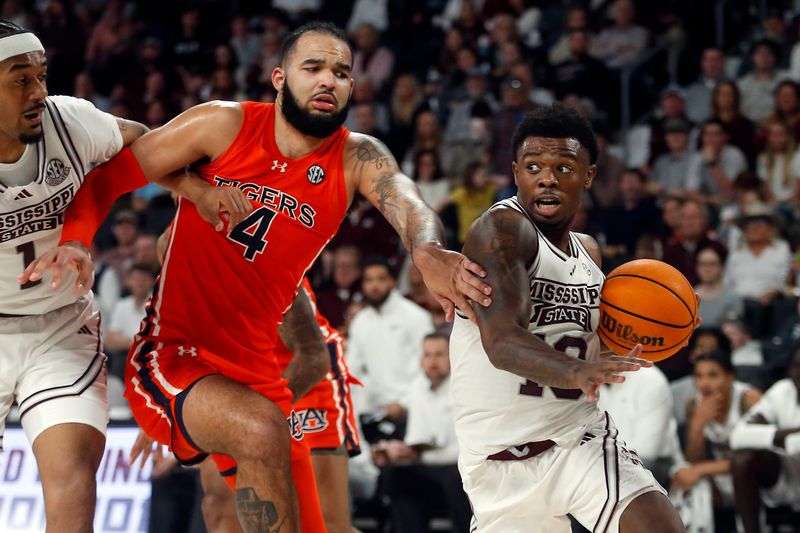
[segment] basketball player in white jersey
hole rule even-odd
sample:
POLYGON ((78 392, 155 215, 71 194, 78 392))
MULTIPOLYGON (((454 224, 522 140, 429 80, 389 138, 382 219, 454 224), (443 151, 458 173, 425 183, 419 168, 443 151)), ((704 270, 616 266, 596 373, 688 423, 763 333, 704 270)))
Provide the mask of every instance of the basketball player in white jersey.
POLYGON ((569 231, 585 190, 590 187, 596 172, 597 143, 588 121, 563 106, 543 107, 525 117, 514 134, 512 171, 519 190, 516 197, 499 202, 481 216, 467 235, 463 253, 486 268, 488 282, 493 288, 493 303, 487 308, 476 307, 477 324, 457 316, 451 338, 452 382, 457 434, 460 446, 459 469, 474 512, 473 531, 505 533, 524 532, 557 533, 570 531, 569 514, 594 532, 669 533, 685 531, 663 490, 632 450, 626 449, 609 416, 595 407, 599 385, 624 381, 622 373, 652 364, 640 358, 641 345, 625 356, 601 356, 597 333, 599 296, 603 283, 598 245, 591 237, 569 231))
POLYGON ((146 131, 146 127, 97 110, 89 101, 65 96, 48 97, 46 85, 46 60, 43 46, 35 35, 8 21, 0 20, 0 451, 6 416, 15 401, 19 406, 22 426, 33 448, 43 488, 48 532, 91 532, 96 498, 95 474, 104 450, 107 413, 105 360, 100 339, 98 314, 93 311, 91 293, 92 271, 87 252, 73 246, 59 259, 68 267, 76 257, 86 266, 77 273, 71 267, 56 276, 21 280, 16 276, 40 254, 56 245, 61 237, 64 211, 82 185, 93 164, 105 162, 146 131))

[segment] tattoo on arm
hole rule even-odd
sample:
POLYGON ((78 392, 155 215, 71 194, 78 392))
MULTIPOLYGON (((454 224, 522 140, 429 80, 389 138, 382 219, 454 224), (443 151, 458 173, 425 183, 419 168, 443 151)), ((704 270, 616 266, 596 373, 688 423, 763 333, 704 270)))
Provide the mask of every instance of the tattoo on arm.
POLYGON ((364 140, 358 142, 352 150, 351 159, 363 193, 380 211, 397 232, 407 249, 411 252, 420 244, 433 242, 444 243, 444 233, 440 221, 433 211, 422 199, 414 182, 401 172, 395 159, 383 143, 371 137, 364 136, 364 140))
POLYGON ((237 513, 245 533, 279 533, 286 520, 286 516, 281 517, 274 502, 267 500, 261 500, 256 493, 254 488, 250 487, 238 488, 236 494, 237 513))
POLYGON ((543 385, 562 388, 573 388, 570 368, 576 364, 576 360, 554 349, 528 330, 531 314, 531 304, 528 267, 534 260, 538 251, 535 231, 526 218, 518 213, 509 209, 497 209, 484 214, 468 234, 464 249, 465 256, 484 266, 487 272, 486 282, 494 287, 491 307, 474 306, 485 350, 494 366, 543 385))
POLYGON ((288 381, 288 386, 292 393, 295 401, 302 397, 324 378, 330 366, 327 348, 321 334, 314 310, 304 289, 301 287, 291 307, 284 316, 284 319, 278 330, 281 339, 294 356, 284 372, 284 376, 288 381))

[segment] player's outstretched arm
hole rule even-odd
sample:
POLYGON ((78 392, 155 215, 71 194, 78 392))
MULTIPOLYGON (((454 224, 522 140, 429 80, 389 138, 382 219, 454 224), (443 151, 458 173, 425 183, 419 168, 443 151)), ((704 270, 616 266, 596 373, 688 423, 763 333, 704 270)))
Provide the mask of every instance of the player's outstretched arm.
POLYGON ((611 357, 599 362, 588 362, 571 357, 554 349, 528 330, 531 313, 530 288, 528 276, 528 265, 532 264, 538 252, 538 242, 534 229, 523 215, 510 209, 496 209, 483 214, 468 233, 464 249, 466 255, 487 268, 486 281, 494 288, 492 304, 487 307, 476 307, 482 342, 493 366, 547 386, 584 390, 590 401, 596 399, 596 391, 600 384, 625 381, 618 373, 637 370, 652 363, 636 357, 642 348, 633 351, 630 357, 611 357))
POLYGON ((422 274, 426 285, 445 310, 447 320, 452 320, 454 313, 454 305, 474 320, 474 312, 469 304, 468 299, 483 305, 490 305, 491 287, 481 280, 485 273, 483 268, 456 252, 449 251, 444 248, 445 238, 441 222, 433 211, 422 199, 414 182, 401 172, 395 158, 384 144, 370 136, 353 133, 348 141, 348 147, 345 154, 345 168, 349 169, 358 189, 384 216, 397 232, 422 274))
POLYGON ((313 307, 305 290, 301 287, 291 306, 284 316, 278 331, 282 341, 294 355, 283 373, 293 394, 293 401, 297 401, 306 394, 324 378, 330 367, 328 352, 317 321, 313 307))

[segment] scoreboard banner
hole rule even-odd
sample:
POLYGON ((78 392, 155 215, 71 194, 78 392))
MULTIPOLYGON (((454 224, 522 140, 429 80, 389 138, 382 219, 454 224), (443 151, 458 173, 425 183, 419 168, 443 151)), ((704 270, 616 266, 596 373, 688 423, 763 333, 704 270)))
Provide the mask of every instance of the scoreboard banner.
MULTIPOLYGON (((94 527, 95 532, 146 532, 149 518, 151 460, 140 470, 138 462, 132 467, 128 467, 128 456, 138 433, 138 427, 115 427, 108 427, 106 447, 97 475, 98 488, 94 527)), ((45 528, 44 503, 35 459, 22 429, 18 427, 6 427, 3 440, 3 450, 0 454, 0 533, 44 532, 45 528)))

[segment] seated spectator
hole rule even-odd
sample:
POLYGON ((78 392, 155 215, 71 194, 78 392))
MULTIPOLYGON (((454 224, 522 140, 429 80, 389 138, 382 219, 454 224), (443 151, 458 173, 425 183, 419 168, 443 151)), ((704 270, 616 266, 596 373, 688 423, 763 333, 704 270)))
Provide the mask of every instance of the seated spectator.
POLYGON ((775 44, 766 38, 753 43, 751 56, 753 64, 753 71, 736 80, 741 94, 741 108, 743 115, 752 121, 757 122, 766 117, 775 110, 774 91, 778 84, 788 78, 788 72, 778 69, 777 64, 778 53, 775 44))
POLYGON ((656 116, 650 120, 647 127, 649 128, 649 146, 646 159, 648 163, 652 164, 659 156, 669 152, 669 147, 666 142, 665 135, 665 123, 677 119, 686 122, 689 126, 689 134, 693 130, 693 125, 686 114, 686 110, 685 95, 682 89, 677 85, 671 84, 662 91, 661 96, 661 102, 659 107, 656 111, 656 116))
POLYGON ((525 113, 536 107, 529 97, 528 88, 520 79, 505 79, 501 85, 502 107, 494 113, 491 119, 490 128, 491 133, 489 151, 492 164, 492 173, 506 175, 510 173, 511 164, 513 160, 510 148, 512 134, 525 113))
POLYGON ((712 93, 716 85, 725 78, 725 56, 720 48, 710 47, 703 50, 700 63, 700 74, 699 79, 687 87, 685 93, 687 112, 689 119, 696 123, 703 123, 712 117, 712 93))
POLYGON ((735 427, 730 437, 730 445, 733 450, 732 469, 736 508, 745 533, 761 533, 761 511, 764 504, 772 507, 782 505, 800 507, 800 348, 794 352, 788 372, 788 377, 779 381, 766 391, 763 397, 735 427))
POLYGON ((468 500, 463 490, 457 466, 458 446, 454 428, 449 378, 450 370, 448 337, 441 333, 431 333, 424 338, 421 365, 424 375, 417 378, 410 386, 407 430, 403 440, 386 440, 378 442, 372 449, 376 465, 383 468, 385 491, 389 497, 395 532, 400 533, 421 533, 429 531, 429 521, 434 512, 445 510, 452 521, 452 532, 465 533, 469 531, 471 512, 468 500))
POLYGON ((683 202, 683 198, 673 195, 669 195, 662 200, 661 209, 662 215, 658 235, 663 245, 665 246, 671 243, 677 236, 679 230, 682 214, 683 202))
POLYGON ((764 204, 752 204, 739 219, 743 230, 743 239, 738 248, 733 249, 728 258, 724 277, 726 285, 745 299, 745 320, 752 325, 755 336, 759 338, 768 333, 774 309, 771 305, 778 298, 782 296, 787 286, 787 278, 790 270, 791 254, 788 244, 778 236, 776 218, 772 210, 764 204))
POLYGON ((651 181, 651 192, 657 195, 665 194, 680 195, 685 194, 687 187, 687 180, 690 160, 692 153, 689 149, 689 135, 692 126, 685 120, 681 118, 674 118, 663 122, 663 128, 664 140, 669 151, 655 158, 650 177, 651 181))
POLYGON ((620 199, 617 205, 606 210, 602 228, 606 238, 606 244, 604 252, 609 258, 614 258, 615 263, 624 262, 632 259, 638 239, 644 234, 655 233, 659 225, 661 213, 653 198, 645 193, 647 179, 639 169, 627 169, 622 175, 620 182, 620 199))
POLYGON ((740 104, 740 93, 737 85, 733 82, 725 80, 718 83, 714 88, 712 94, 712 119, 722 124, 728 134, 728 140, 729 144, 741 150, 751 164, 755 161, 756 151, 756 134, 755 125, 741 113, 740 104))
POLYGON ((694 378, 698 394, 691 398, 686 406, 687 427, 684 454, 690 465, 677 471, 672 480, 673 486, 686 490, 705 478, 710 478, 714 487, 715 495, 714 501, 716 529, 720 531, 731 531, 735 525, 733 514, 733 482, 731 476, 731 465, 730 436, 734 427, 761 397, 760 391, 744 383, 736 381, 734 371, 729 352, 715 351, 698 356, 695 362, 694 378))
POLYGON ((687 189, 706 197, 713 201, 721 199, 730 199, 732 195, 732 184, 737 175, 746 170, 748 166, 746 158, 740 150, 728 142, 729 137, 723 124, 712 118, 703 125, 701 132, 701 146, 699 151, 693 154, 690 160, 687 179, 687 189))
POLYGON ((598 36, 593 40, 591 50, 592 55, 603 61, 610 69, 619 69, 634 66, 642 57, 646 49, 649 38, 648 30, 641 26, 635 24, 635 12, 633 4, 630 0, 617 0, 612 4, 611 13, 613 24, 600 32, 598 36))
POLYGON ((423 101, 422 90, 418 81, 410 72, 398 76, 394 84, 390 102, 390 121, 389 136, 387 144, 398 160, 404 156, 413 139, 413 128, 415 115, 423 101))
POLYGON ((686 348, 674 356, 658 363, 658 367, 671 379, 671 386, 675 407, 674 415, 680 428, 684 428, 686 421, 686 406, 688 402, 696 393, 696 388, 694 378, 694 363, 700 355, 718 350, 730 354, 730 342, 720 328, 710 327, 705 327, 701 325, 693 333, 686 348))
POLYGON ((363 389, 353 390, 353 399, 361 416, 362 426, 368 441, 374 442, 382 438, 403 438, 409 399, 408 393, 409 387, 420 373, 418 347, 422 345, 425 336, 434 330, 430 313, 403 297, 396 289, 396 275, 385 259, 374 258, 367 261, 363 268, 362 291, 366 306, 357 313, 350 324, 347 351, 348 363, 352 371, 364 384, 363 389))
POLYGON ((444 204, 448 203, 448 199, 450 195, 450 181, 443 175, 437 152, 430 150, 424 150, 417 153, 415 157, 414 173, 412 177, 419 188, 422 199, 435 210, 439 211, 444 204))
POLYGON ((792 80, 785 80, 778 84, 774 91, 775 111, 764 118, 758 123, 762 130, 767 130, 770 125, 777 121, 785 123, 795 140, 800 134, 800 88, 796 82, 792 80))
POLYGON ((664 261, 681 271, 691 284, 696 285, 699 280, 696 268, 698 251, 711 246, 716 249, 722 254, 725 250, 725 245, 712 236, 709 227, 710 216, 708 208, 704 203, 694 200, 688 200, 683 203, 681 210, 681 217, 674 238, 666 245, 664 253, 664 261))
MULTIPOLYGON (((731 344, 731 359, 735 368, 744 367, 761 367, 764 362, 764 357, 761 345, 758 341, 753 339, 750 329, 745 322, 738 320, 727 320, 722 325, 722 329, 731 344)), ((748 379, 740 378, 744 381, 750 382, 748 379)), ((753 383, 759 387, 762 383, 753 383)))
POLYGON ((598 213, 593 213, 594 216, 617 203, 619 196, 620 179, 626 167, 622 160, 611 152, 609 145, 612 133, 606 121, 595 121, 592 125, 596 135, 598 147, 598 156, 595 164, 597 169, 589 194, 592 202, 591 207, 598 213))
POLYGON ((800 155, 798 151, 794 133, 786 123, 778 120, 774 120, 765 125, 767 135, 766 146, 757 159, 757 176, 764 184, 765 197, 772 206, 794 203, 800 199, 800 155))
POLYGON ((155 278, 155 273, 151 265, 137 263, 130 267, 124 278, 125 287, 130 291, 130 295, 119 300, 113 308, 107 328, 104 343, 109 356, 109 366, 111 372, 122 378, 124 373, 124 359, 133 342, 134 337, 140 328, 140 324, 145 315, 145 304, 152 291, 155 278))
POLYGON ((697 254, 696 271, 700 282, 695 285, 695 291, 701 300, 698 313, 704 326, 715 327, 721 327, 724 321, 737 320, 743 316, 744 308, 742 297, 726 287, 723 281, 724 266, 728 255, 726 250, 712 247, 708 247, 699 250, 697 254))
POLYGON ((372 84, 376 94, 380 94, 388 85, 393 71, 395 58, 393 52, 387 48, 380 45, 380 36, 378 31, 371 23, 362 23, 354 32, 355 47, 353 58, 353 78, 362 82, 368 79, 372 84))
POLYGON ((591 40, 594 36, 589 34, 590 30, 589 25, 589 14, 585 7, 578 6, 574 6, 569 9, 566 15, 564 26, 556 42, 548 49, 548 62, 552 65, 557 65, 566 61, 570 58, 571 54, 570 49, 570 42, 571 34, 576 31, 584 31, 591 40))
POLYGON ((462 185, 455 187, 450 194, 450 201, 455 207, 457 215, 458 231, 458 242, 463 244, 467 232, 474 221, 487 209, 493 204, 497 188, 489 179, 487 166, 479 162, 469 164, 464 173, 462 185))
POLYGON ((333 327, 340 330, 344 323, 347 309, 350 304, 361 300, 360 286, 361 270, 360 264, 361 254, 356 246, 346 245, 335 248, 332 254, 332 283, 317 291, 317 304, 322 315, 327 317, 333 327))
POLYGON ((589 32, 584 29, 571 30, 569 37, 569 58, 553 66, 553 78, 555 89, 555 95, 560 101, 568 94, 575 94, 582 97, 589 97, 597 107, 608 107, 613 91, 613 79, 605 65, 599 60, 589 55, 589 32))

